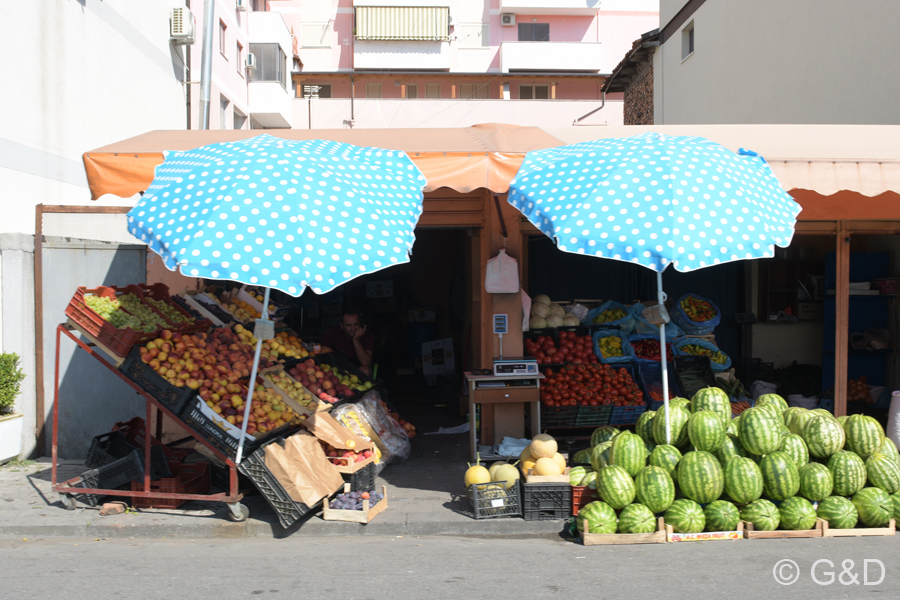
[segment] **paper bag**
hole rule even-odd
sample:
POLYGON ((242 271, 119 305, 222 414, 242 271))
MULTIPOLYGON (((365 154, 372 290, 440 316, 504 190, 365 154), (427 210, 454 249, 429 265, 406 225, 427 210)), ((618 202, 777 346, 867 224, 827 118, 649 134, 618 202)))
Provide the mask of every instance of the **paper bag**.
POLYGON ((265 462, 267 467, 292 499, 310 507, 314 506, 325 497, 340 489, 343 484, 342 476, 327 459, 324 452, 316 437, 306 432, 301 432, 286 439, 283 447, 278 443, 272 443, 265 447, 265 462))
POLYGON ((317 413, 312 415, 302 423, 314 436, 338 449, 348 449, 360 452, 374 447, 373 442, 357 435, 351 430, 338 422, 327 413, 317 413))

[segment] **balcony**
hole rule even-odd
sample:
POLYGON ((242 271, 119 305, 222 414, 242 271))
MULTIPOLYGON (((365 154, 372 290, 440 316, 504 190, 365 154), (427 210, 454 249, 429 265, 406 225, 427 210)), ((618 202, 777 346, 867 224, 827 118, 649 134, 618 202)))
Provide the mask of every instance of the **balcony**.
POLYGON ((254 128, 290 128, 292 119, 292 98, 289 77, 292 54, 291 34, 280 13, 271 12, 250 12, 249 17, 248 34, 251 50, 257 60, 257 69, 250 72, 250 82, 248 86, 248 105, 251 121, 254 128))
POLYGON ((500 12, 521 15, 554 15, 577 16, 595 16, 601 11, 601 0, 500 0, 500 12))
POLYGON ((358 70, 396 69, 448 71, 451 66, 450 42, 444 41, 374 41, 356 40, 354 47, 354 68, 358 70))
POLYGON ((531 72, 572 72, 609 73, 614 65, 603 65, 600 43, 584 42, 509 42, 503 41, 500 46, 500 57, 501 71, 506 72, 526 71, 531 72))
MULTIPOLYGON (((354 128, 431 128, 464 127, 482 123, 503 123, 523 126, 568 127, 577 119, 600 106, 602 100, 469 100, 449 99, 437 100, 415 99, 381 99, 355 98, 354 103, 354 128)), ((346 122, 351 119, 349 98, 317 99, 293 99, 293 129, 346 129, 346 122)), ((580 125, 623 125, 623 101, 607 98, 604 108, 582 121, 580 125)))

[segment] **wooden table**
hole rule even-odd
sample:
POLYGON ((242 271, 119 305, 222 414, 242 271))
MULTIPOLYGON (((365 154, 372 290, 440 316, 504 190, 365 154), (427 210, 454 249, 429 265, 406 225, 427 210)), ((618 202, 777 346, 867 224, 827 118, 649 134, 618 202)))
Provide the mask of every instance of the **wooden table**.
POLYGON ((532 375, 517 375, 500 377, 491 375, 476 375, 469 372, 464 372, 468 387, 470 430, 470 442, 471 460, 476 460, 477 440, 476 405, 482 405, 481 419, 482 445, 493 445, 496 439, 501 439, 505 436, 520 438, 524 432, 524 404, 530 405, 531 438, 540 432, 540 380, 544 378, 542 374, 532 375), (506 385, 502 387, 491 387, 501 383, 506 385), (517 385, 528 381, 528 385, 517 385))

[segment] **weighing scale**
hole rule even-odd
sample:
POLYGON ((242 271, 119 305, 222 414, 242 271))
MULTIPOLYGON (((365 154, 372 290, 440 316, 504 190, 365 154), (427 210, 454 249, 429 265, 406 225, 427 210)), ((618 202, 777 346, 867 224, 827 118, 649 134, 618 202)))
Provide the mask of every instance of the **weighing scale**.
POLYGON ((503 353, 503 346, 502 342, 504 334, 508 333, 508 315, 504 314, 495 314, 493 317, 493 332, 499 336, 499 341, 500 357, 493 360, 493 376, 535 375, 539 373, 537 362, 533 358, 517 357, 504 358, 503 353))

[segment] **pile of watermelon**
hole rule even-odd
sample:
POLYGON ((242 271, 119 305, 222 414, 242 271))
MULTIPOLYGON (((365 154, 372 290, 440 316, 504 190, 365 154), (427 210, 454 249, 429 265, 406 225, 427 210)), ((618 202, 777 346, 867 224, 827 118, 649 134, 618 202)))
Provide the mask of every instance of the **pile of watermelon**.
POLYGON ((887 526, 891 518, 900 519, 900 453, 876 419, 862 415, 836 418, 824 409, 789 408, 784 399, 774 393, 760 397, 754 406, 733 419, 728 395, 716 387, 699 390, 692 399, 674 398, 668 404, 670 439, 666 435, 665 408, 642 414, 633 433, 606 426, 593 431, 590 448, 573 456, 573 463, 591 463, 591 479, 601 498, 582 507, 575 521, 580 532, 587 521, 591 533, 649 533, 656 530, 656 516, 662 515, 675 532, 734 531, 741 520, 751 523, 757 531, 814 529, 818 517, 835 529, 887 526))

